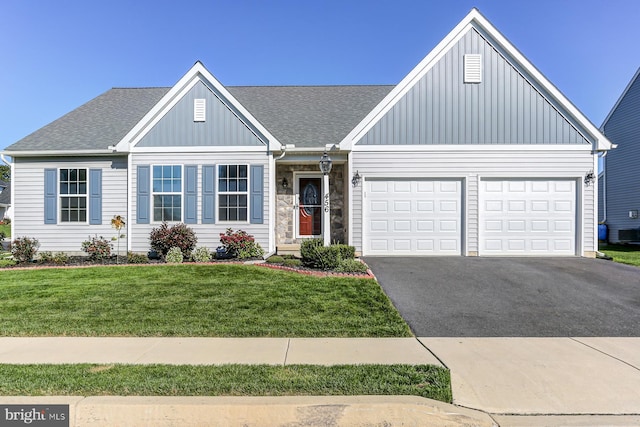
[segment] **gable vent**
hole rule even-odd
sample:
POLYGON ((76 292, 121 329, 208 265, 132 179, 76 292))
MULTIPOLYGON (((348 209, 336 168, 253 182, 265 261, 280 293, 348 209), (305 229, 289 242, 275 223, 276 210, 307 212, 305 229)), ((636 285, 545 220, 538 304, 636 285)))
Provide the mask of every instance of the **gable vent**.
POLYGON ((481 83, 482 79, 482 63, 480 54, 464 54, 464 83, 481 83))
POLYGON ((206 117, 206 99, 198 98, 199 99, 194 99, 194 122, 204 122, 206 117))

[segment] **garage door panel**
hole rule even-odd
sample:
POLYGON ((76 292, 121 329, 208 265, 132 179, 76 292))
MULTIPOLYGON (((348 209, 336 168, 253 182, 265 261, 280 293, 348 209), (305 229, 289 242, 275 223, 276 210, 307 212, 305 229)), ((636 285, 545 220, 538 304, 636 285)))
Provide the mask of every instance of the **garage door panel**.
POLYGON ((365 255, 408 255, 413 254, 432 255, 459 255, 461 251, 461 195, 462 189, 460 180, 371 180, 366 183, 365 206, 366 211, 365 230, 365 255), (390 210, 382 208, 386 205, 390 210), (368 191, 374 188, 378 191, 368 191))
POLYGON ((575 255, 576 245, 576 180, 528 180, 507 179, 503 180, 481 180, 480 204, 483 208, 480 213, 480 255, 575 255))

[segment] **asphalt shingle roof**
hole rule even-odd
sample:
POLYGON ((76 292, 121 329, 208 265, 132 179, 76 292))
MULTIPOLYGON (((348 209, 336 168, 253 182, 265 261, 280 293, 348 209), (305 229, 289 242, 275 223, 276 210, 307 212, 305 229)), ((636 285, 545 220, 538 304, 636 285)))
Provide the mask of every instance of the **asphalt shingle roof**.
POLYGON ((119 142, 135 125, 166 93, 170 88, 114 88, 102 94, 60 118, 43 127, 8 147, 8 151, 36 151, 59 150, 66 151, 104 149, 119 142))
MULTIPOLYGON (((249 86, 227 87, 230 93, 283 144, 294 144, 298 147, 323 147, 327 144, 339 143, 390 91, 394 86, 249 86)), ((104 149, 119 142, 171 88, 113 88, 8 147, 8 151, 68 151, 104 149)))

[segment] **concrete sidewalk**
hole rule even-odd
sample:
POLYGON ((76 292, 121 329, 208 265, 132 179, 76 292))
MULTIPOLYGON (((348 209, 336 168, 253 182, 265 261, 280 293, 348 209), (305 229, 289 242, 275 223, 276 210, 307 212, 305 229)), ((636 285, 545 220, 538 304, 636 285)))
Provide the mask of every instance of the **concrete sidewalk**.
MULTIPOLYGON (((276 365, 309 364, 327 365, 342 364, 443 364, 451 370, 454 405, 423 403, 395 401, 390 397, 374 399, 363 397, 356 401, 343 398, 340 405, 330 398, 316 397, 303 401, 283 399, 281 409, 300 415, 315 412, 331 417, 337 405, 343 413, 367 413, 385 408, 380 414, 393 413, 401 418, 411 413, 432 414, 434 421, 443 414, 451 414, 451 421, 433 425, 487 425, 514 426, 563 425, 569 426, 640 425, 640 338, 358 338, 352 339, 330 338, 108 338, 43 337, 39 338, 0 338, 0 364, 54 363, 191 364, 267 364, 276 365), (396 403, 393 409, 382 404, 385 400, 396 403)), ((128 404, 140 411, 151 411, 176 420, 180 411, 175 402, 164 398, 123 398, 119 401, 80 397, 81 405, 88 405, 111 422, 128 404)), ((235 403, 213 398, 205 403, 199 398, 185 398, 184 402, 222 413, 232 413, 235 403)), ((335 425, 359 425, 344 421, 335 425)), ((231 422, 218 425, 243 425, 231 422)), ((246 425, 264 425, 261 421, 246 425)))

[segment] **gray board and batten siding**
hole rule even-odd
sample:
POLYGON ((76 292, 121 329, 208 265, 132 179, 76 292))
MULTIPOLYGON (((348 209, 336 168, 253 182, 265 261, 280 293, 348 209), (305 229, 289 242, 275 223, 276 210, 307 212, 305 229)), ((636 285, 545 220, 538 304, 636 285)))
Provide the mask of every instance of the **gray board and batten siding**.
POLYGON ((541 88, 535 86, 522 70, 513 65, 488 37, 473 28, 468 31, 357 143, 361 145, 498 144, 591 144, 587 132, 580 130, 580 126, 563 115, 541 88), (465 54, 480 54, 482 59, 482 83, 464 83, 463 58, 465 54))
POLYGON ((242 116, 233 108, 229 102, 223 101, 223 97, 213 88, 200 81, 194 87, 190 89, 152 129, 137 143, 136 147, 173 147, 208 146, 212 147, 221 146, 268 146, 268 139, 251 125, 248 119, 242 116), (194 121, 194 99, 206 99, 206 117, 204 121, 194 121))
POLYGON ((609 241, 618 242, 618 230, 640 229, 640 218, 633 219, 629 217, 629 211, 640 211, 640 192, 638 184, 638 166, 640 162, 640 68, 629 85, 603 124, 601 130, 612 143, 617 144, 617 148, 608 152, 604 160, 605 172, 605 183, 606 211, 605 216, 609 231, 609 241))

